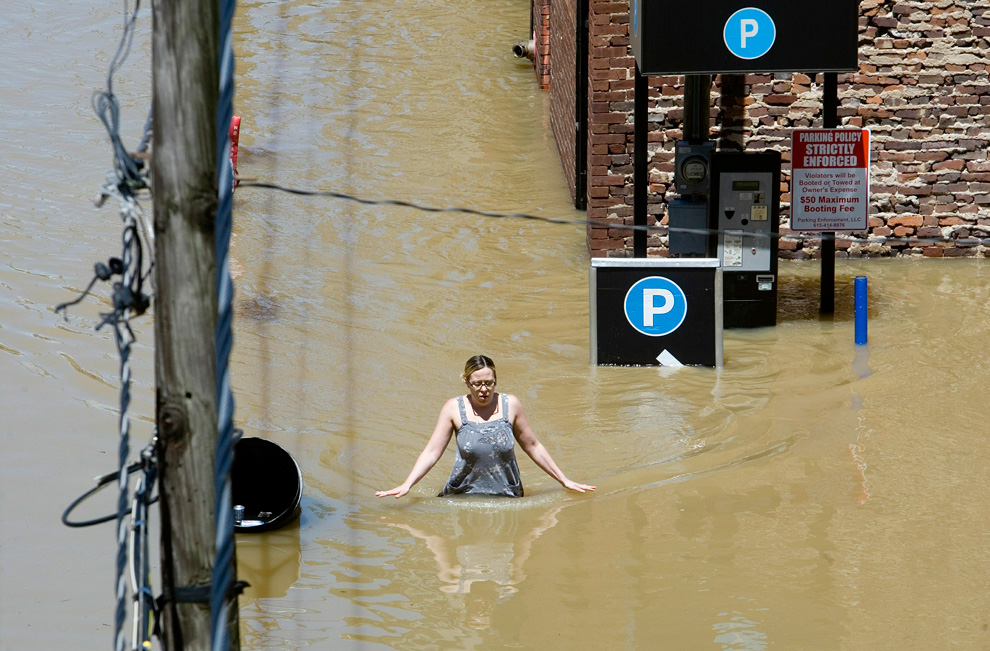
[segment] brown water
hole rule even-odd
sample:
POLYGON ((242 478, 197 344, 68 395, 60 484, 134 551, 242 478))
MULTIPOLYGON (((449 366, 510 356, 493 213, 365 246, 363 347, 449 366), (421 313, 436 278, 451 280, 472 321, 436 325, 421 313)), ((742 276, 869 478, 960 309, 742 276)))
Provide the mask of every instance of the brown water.
MULTIPOLYGON (((348 648, 970 649, 990 649, 990 599, 987 595, 990 467, 985 420, 990 330, 990 265, 978 260, 839 261, 835 319, 818 319, 818 264, 782 264, 778 327, 726 334, 724 369, 591 368, 588 364, 588 262, 581 228, 383 208, 242 188, 236 195, 237 322, 233 375, 239 426, 284 445, 300 463, 306 481, 301 521, 281 532, 238 538, 239 575, 253 584, 241 601, 242 649, 348 648), (526 499, 451 501, 433 497, 447 476, 452 452, 404 500, 377 500, 372 492, 401 482, 425 442, 443 401, 463 388, 457 378, 465 358, 482 351, 496 358, 502 389, 520 396, 542 441, 571 478, 599 485, 594 495, 568 494, 521 456, 526 499), (858 274, 870 279, 870 344, 853 346, 852 282, 858 274)), ((113 628, 114 526, 69 530, 57 523, 64 506, 116 463, 119 366, 110 333, 92 330, 108 304, 105 288, 61 322, 50 309, 84 287, 94 262, 118 253, 120 219, 111 205, 98 210, 91 203, 111 161, 104 135, 87 102, 100 86, 120 28, 119 7, 26 3, 5 8, 1 42, 0 113, 4 117, 0 292, 0 459, 0 649, 107 648, 113 628)), ((469 0, 456 6, 420 2, 241 3, 237 20, 238 113, 244 116, 240 172, 266 182, 574 219, 547 124, 547 97, 509 48, 530 29, 524 0, 469 0)), ((146 14, 132 57, 116 80, 128 142, 137 142, 149 100, 146 14)), ((134 447, 148 441, 153 414, 152 322, 136 319, 134 447)), ((108 495, 79 515, 94 516, 113 508, 108 495)))

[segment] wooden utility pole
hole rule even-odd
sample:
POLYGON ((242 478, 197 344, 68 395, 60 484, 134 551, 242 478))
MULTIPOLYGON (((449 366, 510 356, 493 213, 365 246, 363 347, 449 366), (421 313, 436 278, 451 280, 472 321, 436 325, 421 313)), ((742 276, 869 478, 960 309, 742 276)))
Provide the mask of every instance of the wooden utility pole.
MULTIPOLYGON (((214 462, 218 431, 218 416, 215 341, 218 308, 217 267, 214 230, 217 208, 216 114, 219 91, 219 9, 217 0, 153 0, 153 177, 155 248, 155 325, 159 485, 162 526, 161 555, 163 588, 162 635, 168 651, 209 650, 211 621, 209 594, 215 550, 215 491, 214 462)), ((236 596, 231 599, 230 649, 238 649, 236 596)))

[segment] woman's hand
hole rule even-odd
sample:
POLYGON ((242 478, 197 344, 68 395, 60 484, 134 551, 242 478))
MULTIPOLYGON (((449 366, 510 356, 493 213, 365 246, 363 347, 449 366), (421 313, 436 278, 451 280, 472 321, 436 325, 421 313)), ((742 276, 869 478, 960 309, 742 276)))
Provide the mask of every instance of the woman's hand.
POLYGON ((442 455, 448 443, 459 422, 459 416, 456 398, 450 398, 441 409, 437 424, 426 446, 417 459, 410 474, 403 483, 390 490, 375 492, 377 497, 393 496, 399 498, 407 494, 415 484, 431 470, 442 455))
POLYGON ((561 483, 566 489, 577 492, 581 492, 581 493, 594 491, 596 487, 592 485, 582 484, 565 478, 561 483))
POLYGON ((407 486, 403 484, 392 489, 384 491, 378 491, 375 493, 377 497, 393 496, 398 499, 402 497, 408 493, 411 487, 407 486))

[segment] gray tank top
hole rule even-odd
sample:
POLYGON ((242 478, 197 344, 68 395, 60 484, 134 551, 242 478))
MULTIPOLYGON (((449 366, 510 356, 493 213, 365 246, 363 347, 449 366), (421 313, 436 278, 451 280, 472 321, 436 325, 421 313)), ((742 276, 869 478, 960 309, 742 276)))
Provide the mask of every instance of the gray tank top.
POLYGON ((523 495, 523 488, 514 450, 514 437, 512 425, 508 418, 508 407, 506 394, 500 394, 495 398, 501 400, 502 416, 496 420, 487 422, 472 422, 467 419, 463 395, 457 398, 461 423, 456 433, 457 453, 451 475, 439 496, 456 494, 475 494, 519 497, 523 495))

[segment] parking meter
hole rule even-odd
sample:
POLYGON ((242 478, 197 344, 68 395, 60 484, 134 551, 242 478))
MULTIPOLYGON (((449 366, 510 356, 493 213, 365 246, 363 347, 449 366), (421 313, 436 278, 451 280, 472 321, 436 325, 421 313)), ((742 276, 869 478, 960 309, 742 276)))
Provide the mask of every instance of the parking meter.
POLYGON ((717 256, 723 268, 724 328, 774 326, 776 322, 779 214, 780 198, 780 153, 775 151, 755 153, 717 152, 712 157, 709 209, 709 225, 717 234, 717 256))

